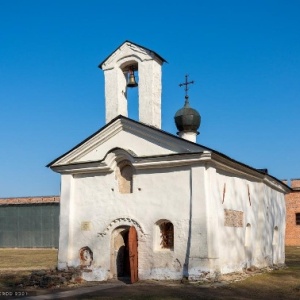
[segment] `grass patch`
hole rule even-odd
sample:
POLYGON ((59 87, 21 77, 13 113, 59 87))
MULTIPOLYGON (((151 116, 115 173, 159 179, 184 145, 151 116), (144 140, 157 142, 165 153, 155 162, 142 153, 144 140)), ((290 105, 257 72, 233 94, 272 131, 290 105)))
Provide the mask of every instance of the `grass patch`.
MULTIPOLYGON (((287 268, 275 270, 271 272, 259 273, 244 280, 218 287, 204 288, 200 286, 188 284, 177 285, 149 284, 141 282, 135 285, 121 286, 116 289, 103 290, 94 294, 86 295, 71 299, 92 299, 111 300, 115 299, 150 300, 156 300, 161 299, 168 300, 191 299, 245 299, 249 300, 256 299, 300 299, 300 247, 286 247, 286 262, 287 268)), ((55 269, 57 262, 57 250, 51 249, 0 249, 0 289, 4 290, 11 289, 18 287, 17 282, 21 282, 26 279, 31 272, 30 270, 47 269, 55 269)))
POLYGON ((50 269, 54 269, 57 264, 57 249, 20 249, 2 248, 0 251, 0 288, 4 289, 11 288, 13 289, 17 287, 17 284, 26 280, 31 273, 32 270, 50 269))
POLYGON ((33 269, 31 268, 40 269, 51 269, 56 267, 57 263, 57 249, 9 249, 3 248, 5 249, 0 249, 0 272, 2 268, 3 269, 33 269))
POLYGON ((286 264, 287 268, 281 269, 255 276, 249 278, 244 281, 238 282, 229 286, 236 292, 242 294, 248 293, 258 299, 271 299, 272 296, 274 300, 275 299, 300 299, 300 247, 286 247, 286 264))

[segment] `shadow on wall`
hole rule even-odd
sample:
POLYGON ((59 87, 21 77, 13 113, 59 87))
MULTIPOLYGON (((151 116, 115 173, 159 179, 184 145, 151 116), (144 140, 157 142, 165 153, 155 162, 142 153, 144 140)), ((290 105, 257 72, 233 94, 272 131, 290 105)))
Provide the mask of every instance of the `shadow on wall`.
MULTIPOLYGON (((221 210, 225 212, 229 209, 231 213, 236 212, 232 217, 239 217, 238 211, 243 214, 240 221, 235 224, 220 224, 219 236, 221 249, 226 250, 219 254, 223 261, 221 263, 227 270, 243 265, 247 268, 254 264, 258 264, 261 268, 265 263, 269 265, 280 263, 282 260, 282 242, 280 238, 280 233, 284 212, 284 208, 281 204, 281 199, 277 192, 268 187, 257 182, 249 183, 244 177, 232 176, 227 173, 219 172, 220 176, 218 184, 219 188, 214 189, 214 198, 219 198, 221 210), (224 190, 224 182, 227 186, 224 190), (226 174, 226 177, 221 176, 226 174)), ((224 218, 227 216, 224 212, 224 218)))
POLYGON ((188 236, 186 250, 185 261, 183 267, 183 272, 182 277, 185 278, 189 278, 190 274, 189 273, 189 263, 191 243, 191 235, 192 219, 193 215, 192 196, 192 172, 190 172, 189 185, 190 185, 189 192, 190 190, 189 201, 190 201, 189 206, 189 223, 188 236))

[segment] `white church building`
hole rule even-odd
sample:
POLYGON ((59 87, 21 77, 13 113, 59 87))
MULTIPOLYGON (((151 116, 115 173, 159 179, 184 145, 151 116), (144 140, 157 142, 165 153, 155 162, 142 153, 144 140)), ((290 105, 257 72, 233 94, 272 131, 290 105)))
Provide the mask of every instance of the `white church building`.
MULTIPOLYGON (((187 94, 184 107, 176 113, 175 120, 179 132, 177 136, 161 130, 161 69, 165 60, 154 51, 126 40, 98 66, 104 71, 105 85, 106 125, 69 151, 53 161, 47 166, 61 175, 60 232, 59 243, 58 268, 81 267, 83 279, 102 281, 112 278, 131 277, 131 281, 150 279, 177 279, 188 278, 192 280, 243 270, 251 266, 261 268, 285 263, 284 241, 285 237, 285 204, 284 195, 290 188, 263 170, 259 170, 232 159, 221 153, 196 143, 197 130, 201 120, 198 112, 190 107, 187 94), (127 103, 127 90, 130 86, 138 89, 139 121, 128 118, 127 103), (134 72, 138 72, 139 82, 135 81, 134 72)), ((185 88, 189 84, 186 79, 185 88)))

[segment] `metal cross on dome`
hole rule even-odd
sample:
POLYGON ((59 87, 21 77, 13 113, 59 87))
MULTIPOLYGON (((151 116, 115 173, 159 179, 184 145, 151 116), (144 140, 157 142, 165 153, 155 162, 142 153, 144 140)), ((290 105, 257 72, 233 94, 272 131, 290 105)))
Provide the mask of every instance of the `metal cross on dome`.
POLYGON ((188 76, 190 75, 185 75, 185 81, 184 83, 180 83, 179 85, 180 87, 185 86, 185 98, 188 99, 188 92, 187 94, 188 90, 188 85, 190 84, 194 84, 194 81, 192 81, 188 82, 188 76))

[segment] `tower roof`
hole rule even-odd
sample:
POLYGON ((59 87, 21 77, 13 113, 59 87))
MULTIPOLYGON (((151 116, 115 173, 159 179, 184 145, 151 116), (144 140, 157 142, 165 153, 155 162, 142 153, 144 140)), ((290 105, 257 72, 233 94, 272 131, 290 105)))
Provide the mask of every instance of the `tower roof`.
POLYGON ((197 131, 200 126, 201 119, 200 115, 197 110, 194 109, 190 107, 189 100, 188 91, 188 87, 190 84, 194 84, 194 81, 188 81, 188 75, 185 75, 185 82, 178 85, 181 87, 184 86, 185 94, 185 102, 184 107, 177 111, 174 117, 176 126, 179 132, 190 132, 197 133, 198 135, 198 131, 197 131))
POLYGON ((190 107, 188 99, 186 95, 186 100, 184 105, 183 108, 179 109, 176 113, 174 117, 176 126, 179 132, 196 132, 196 134, 200 126, 201 121, 201 117, 198 111, 190 107))
POLYGON ((127 43, 127 44, 136 46, 140 48, 142 48, 147 51, 153 54, 163 62, 167 62, 166 60, 154 51, 150 49, 140 45, 132 42, 128 40, 126 40, 120 45, 109 55, 100 63, 98 67, 102 69, 103 64, 120 48, 125 44, 127 43))

